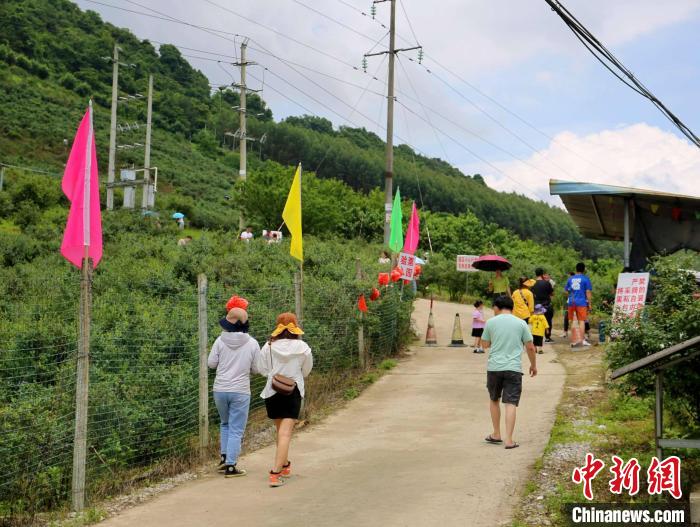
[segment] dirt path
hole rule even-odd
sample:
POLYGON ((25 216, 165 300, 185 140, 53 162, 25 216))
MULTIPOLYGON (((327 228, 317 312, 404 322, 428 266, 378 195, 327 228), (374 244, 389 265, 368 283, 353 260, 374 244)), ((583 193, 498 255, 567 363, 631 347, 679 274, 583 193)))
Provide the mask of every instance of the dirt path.
MULTIPOLYGON (((339 412, 294 438, 291 454, 296 473, 286 486, 274 490, 267 487, 266 475, 273 453, 271 446, 249 454, 238 463, 250 472, 246 477, 226 480, 215 474, 184 485, 102 523, 106 526, 279 526, 363 525, 401 526, 496 526, 508 521, 530 467, 545 446, 563 384, 564 371, 548 349, 539 359, 540 375, 533 379, 524 376, 524 389, 515 434, 522 447, 511 451, 482 442, 490 423, 485 382, 486 355, 474 355, 470 348, 413 347, 414 356, 400 365, 339 412)), ((450 342, 455 311, 461 314, 465 341, 469 332, 472 307, 436 302, 434 310, 440 346, 450 342)), ((426 328, 428 302, 418 300, 414 322, 423 336, 426 328)))

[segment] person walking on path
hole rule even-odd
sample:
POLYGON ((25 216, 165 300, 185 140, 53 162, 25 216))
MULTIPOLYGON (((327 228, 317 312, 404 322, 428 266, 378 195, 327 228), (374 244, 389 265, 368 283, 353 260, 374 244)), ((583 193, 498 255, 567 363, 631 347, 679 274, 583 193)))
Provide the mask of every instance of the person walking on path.
POLYGON ((534 284, 531 290, 533 294, 535 305, 541 305, 545 310, 544 315, 547 322, 547 328, 544 335, 545 342, 552 342, 551 335, 551 329, 554 313, 552 302, 552 298, 554 293, 554 289, 544 269, 539 268, 535 269, 536 279, 534 284))
POLYGON ((213 398, 220 417, 220 444, 221 460, 218 469, 223 471, 226 478, 236 477, 245 475, 246 471, 237 467, 237 462, 241 449, 241 444, 247 422, 250 403, 250 372, 256 373, 260 348, 258 342, 248 334, 249 326, 247 312, 240 307, 232 307, 220 322, 223 331, 214 343, 208 358, 208 367, 216 370, 216 376, 213 387, 213 398))
POLYGON ((585 263, 579 262, 576 266, 576 273, 568 279, 565 289, 569 294, 568 317, 569 324, 573 324, 574 316, 576 317, 579 328, 581 341, 571 343, 573 348, 591 345, 585 338, 585 327, 591 307, 592 295, 592 285, 589 277, 585 275, 585 263))
POLYGON ((513 313, 514 315, 528 323, 529 317, 533 314, 535 303, 533 295, 530 289, 535 283, 534 280, 523 277, 519 277, 519 287, 512 295, 512 299, 514 304, 513 313))
POLYGON ((482 336, 482 344, 489 352, 487 370, 487 387, 490 399, 490 412, 494 431, 485 438, 486 442, 494 444, 504 443, 501 434, 501 410, 499 400, 505 405, 505 422, 506 426, 505 449, 513 449, 520 445, 513 440, 516 417, 516 411, 522 392, 522 380, 521 357, 524 345, 530 362, 529 373, 531 377, 537 376, 536 355, 532 336, 527 324, 521 319, 513 315, 513 302, 511 298, 503 296, 495 300, 494 307, 495 316, 487 321, 482 336))
POLYGON ((268 418, 274 420, 277 433, 276 449, 273 467, 269 474, 269 486, 274 487, 282 486, 291 474, 291 463, 288 458, 289 449, 295 423, 298 419, 305 390, 304 378, 308 376, 313 366, 313 360, 310 347, 299 337, 305 333, 298 325, 297 317, 292 313, 282 313, 277 318, 277 325, 271 335, 270 339, 263 347, 260 354, 259 365, 260 372, 268 378, 261 395, 265 402, 268 418), (288 392, 281 384, 294 388, 288 392))
POLYGON ((546 312, 546 308, 540 304, 536 304, 534 313, 530 318, 529 323, 531 327, 531 331, 533 338, 533 343, 538 354, 543 354, 543 343, 545 339, 546 330, 550 328, 545 314, 546 312))
POLYGON ((509 283, 508 278, 503 275, 501 270, 496 270, 495 275, 489 283, 488 285, 488 289, 492 294, 492 298, 495 302, 495 299, 503 295, 511 296, 511 291, 509 283))
POLYGON ((474 304, 474 309, 472 315, 472 330, 471 334, 474 339, 473 345, 474 353, 485 353, 481 345, 481 338, 484 326, 486 321, 483 314, 483 301, 477 300, 474 304))

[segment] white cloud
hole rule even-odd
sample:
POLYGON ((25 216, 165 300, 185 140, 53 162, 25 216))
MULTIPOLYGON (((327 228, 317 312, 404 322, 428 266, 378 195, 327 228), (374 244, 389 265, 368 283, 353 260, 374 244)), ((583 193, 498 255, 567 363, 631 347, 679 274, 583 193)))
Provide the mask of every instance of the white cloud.
MULTIPOLYGON (((608 184, 692 195, 698 195, 697 181, 700 174, 700 150, 676 135, 644 123, 640 123, 582 136, 567 131, 556 135, 547 148, 539 151, 526 160, 527 164, 517 161, 496 164, 508 177, 488 170, 484 171, 489 185, 500 190, 516 190, 530 196, 549 197, 548 182, 550 178, 608 184)), ((561 205, 559 198, 551 196, 547 201, 561 205)))

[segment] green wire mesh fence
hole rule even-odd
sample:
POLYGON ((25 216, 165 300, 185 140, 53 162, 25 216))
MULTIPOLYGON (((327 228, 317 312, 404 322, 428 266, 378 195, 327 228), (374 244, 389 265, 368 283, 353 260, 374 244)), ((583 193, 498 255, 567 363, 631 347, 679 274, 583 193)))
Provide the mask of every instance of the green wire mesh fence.
MULTIPOLYGON (((126 293, 105 281, 94 289, 92 312, 86 476, 88 501, 118 492, 140 480, 175 473, 199 457, 199 388, 198 293, 196 286, 180 291, 161 290, 156 286, 126 293)), ((27 304, 20 293, 0 307, 0 503, 0 519, 66 506, 70 499, 71 487, 76 382, 78 280, 49 284, 38 302, 27 304)), ((360 285, 337 284, 310 276, 304 283, 303 327, 314 356, 314 371, 308 385, 307 408, 329 396, 338 396, 336 378, 347 377, 359 367, 358 326, 365 325, 365 347, 372 362, 395 354, 408 339, 412 298, 398 287, 387 288, 360 322, 356 305, 360 285)), ((207 351, 221 330, 217 321, 225 315, 225 303, 234 292, 250 300, 251 335, 264 345, 279 313, 296 310, 294 283, 286 284, 249 288, 211 282, 206 293, 207 351)), ((214 371, 210 371, 208 387, 211 448, 215 448, 218 418, 211 396, 214 371)), ((251 380, 251 417, 265 404, 259 396, 266 379, 255 375, 251 380)))

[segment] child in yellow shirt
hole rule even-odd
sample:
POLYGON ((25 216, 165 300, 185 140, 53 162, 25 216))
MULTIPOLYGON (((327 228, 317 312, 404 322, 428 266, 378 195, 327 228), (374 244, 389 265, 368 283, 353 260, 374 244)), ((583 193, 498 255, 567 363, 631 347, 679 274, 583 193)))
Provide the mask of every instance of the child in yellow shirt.
POLYGON ((538 354, 542 354, 544 349, 542 349, 544 337, 547 329, 549 329, 549 325, 545 316, 546 308, 540 304, 536 304, 534 311, 534 314, 530 317, 529 322, 531 328, 531 332, 533 336, 533 343, 536 348, 538 354))

